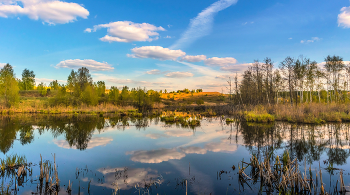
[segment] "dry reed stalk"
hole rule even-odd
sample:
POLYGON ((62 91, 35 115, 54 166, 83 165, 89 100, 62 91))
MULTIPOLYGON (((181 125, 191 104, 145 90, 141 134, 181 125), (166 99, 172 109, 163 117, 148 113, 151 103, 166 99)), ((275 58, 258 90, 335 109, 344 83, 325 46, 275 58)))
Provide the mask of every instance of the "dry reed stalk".
POLYGON ((42 157, 40 153, 41 162, 40 160, 40 178, 42 181, 43 177, 43 168, 42 157))
POLYGON ((321 191, 321 194, 323 195, 324 193, 324 189, 322 177, 322 173, 320 165, 320 161, 319 164, 320 173, 319 171, 320 175, 321 191))
POLYGON ((18 178, 23 174, 24 170, 24 166, 23 165, 17 169, 19 170, 18 171, 17 176, 18 178))
POLYGON ((346 193, 346 191, 343 178, 343 172, 344 171, 340 170, 340 183, 341 187, 339 188, 341 188, 340 192, 342 193, 346 193))

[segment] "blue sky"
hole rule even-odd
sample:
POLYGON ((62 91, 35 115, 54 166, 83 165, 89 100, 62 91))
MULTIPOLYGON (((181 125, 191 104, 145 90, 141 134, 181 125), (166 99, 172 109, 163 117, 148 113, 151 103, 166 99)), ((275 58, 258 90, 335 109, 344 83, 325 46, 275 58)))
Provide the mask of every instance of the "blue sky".
POLYGON ((269 57, 274 61, 276 66, 287 56, 297 57, 301 55, 321 63, 327 55, 339 55, 349 62, 350 0, 271 0, 267 1, 255 0, 181 0, 173 1, 151 0, 123 0, 114 1, 102 0, 98 1, 84 0, 55 1, 49 0, 0 0, 0 64, 9 63, 14 66, 17 77, 21 77, 24 67, 34 71, 38 82, 48 82, 55 79, 65 82, 71 69, 86 66, 90 69, 95 81, 104 80, 108 86, 116 86, 145 87, 149 89, 178 90, 186 87, 191 89, 202 88, 206 91, 220 91, 225 85, 227 77, 243 71, 249 63, 269 57))

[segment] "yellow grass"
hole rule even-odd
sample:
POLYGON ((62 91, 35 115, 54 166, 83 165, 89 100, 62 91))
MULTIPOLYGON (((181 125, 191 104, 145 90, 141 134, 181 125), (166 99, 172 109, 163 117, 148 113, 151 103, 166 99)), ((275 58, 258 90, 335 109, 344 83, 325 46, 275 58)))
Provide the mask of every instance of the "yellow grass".
POLYGON ((193 93, 193 96, 192 93, 163 93, 161 97, 163 99, 172 99, 177 100, 185 98, 189 98, 189 99, 201 97, 206 97, 206 95, 210 96, 211 97, 216 97, 220 95, 222 93, 216 92, 201 92, 197 93, 193 93))
POLYGON ((0 114, 15 113, 42 113, 49 114, 72 113, 98 113, 102 112, 105 113, 109 112, 126 111, 131 110, 133 111, 138 110, 131 106, 119 106, 111 104, 103 104, 95 106, 90 106, 84 105, 84 104, 78 107, 70 106, 52 106, 54 107, 49 106, 47 98, 43 98, 39 99, 39 98, 34 99, 30 98, 32 99, 21 100, 19 104, 11 107, 12 108, 8 108, 2 105, 0 105, 0 114))
POLYGON ((180 92, 182 93, 164 93, 161 95, 162 101, 164 104, 169 105, 197 105, 200 101, 201 103, 200 104, 208 105, 225 104, 227 104, 224 102, 228 100, 228 95, 224 95, 218 92, 208 92, 190 93, 186 93, 180 92))
POLYGON ((294 123, 303 123, 316 124, 328 122, 350 122, 350 104, 338 104, 312 103, 310 104, 303 104, 296 106, 292 106, 289 104, 267 105, 251 106, 246 107, 245 110, 251 113, 258 114, 269 113, 267 114, 273 115, 276 121, 286 121, 294 123))

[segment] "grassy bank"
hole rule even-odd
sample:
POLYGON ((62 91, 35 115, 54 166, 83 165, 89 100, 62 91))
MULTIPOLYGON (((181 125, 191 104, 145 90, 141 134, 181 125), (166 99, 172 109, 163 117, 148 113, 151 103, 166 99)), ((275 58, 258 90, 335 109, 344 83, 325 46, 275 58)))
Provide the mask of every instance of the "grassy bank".
POLYGON ((52 114, 75 113, 86 113, 90 114, 95 113, 104 113, 127 112, 137 112, 137 109, 131 106, 120 106, 106 103, 95 106, 88 106, 83 104, 79 106, 50 106, 48 102, 48 98, 41 98, 35 97, 37 98, 24 98, 16 105, 9 108, 0 104, 0 114, 4 114, 27 113, 37 113, 52 114))
POLYGON ((224 104, 228 103, 228 95, 224 95, 218 92, 199 92, 197 93, 163 93, 161 96, 162 102, 166 105, 173 105, 177 106, 188 105, 194 105, 192 106, 199 105, 211 105, 224 104))
MULTIPOLYGON (((57 91, 50 91, 43 97, 38 90, 30 90, 28 91, 19 91, 20 99, 18 103, 8 108, 1 97, 0 100, 0 114, 29 113, 59 114, 70 113, 110 113, 128 111, 134 111, 136 110, 132 103, 128 102, 117 104, 116 103, 102 102, 95 106, 89 105, 82 103, 77 106, 73 106, 68 103, 64 104, 53 105, 51 100, 57 95, 57 91), (119 106, 121 105, 130 105, 128 106, 119 106)), ((151 109, 170 110, 176 110, 187 107, 193 108, 202 107, 209 107, 215 105, 227 105, 227 102, 223 101, 223 94, 216 92, 199 92, 197 93, 163 93, 159 102, 153 102, 150 108, 145 111, 151 109)), ((217 114, 211 109, 201 109, 198 112, 203 116, 214 116, 217 114)))
MULTIPOLYGON (((289 104, 279 104, 248 106, 233 105, 223 102, 217 101, 221 98, 221 93, 200 92, 195 94, 187 93, 179 93, 163 94, 160 102, 154 103, 152 107, 162 111, 168 110, 195 113, 201 116, 210 116, 233 115, 233 118, 243 120, 248 122, 267 123, 275 121, 284 121, 294 123, 319 124, 329 122, 350 122, 350 104, 334 104, 316 103, 298 104, 298 106, 292 106, 289 104), (204 104, 194 104, 199 100, 204 100, 204 104), (193 104, 185 103, 188 102, 193 104)), ((63 106, 65 105, 54 106, 50 105, 50 97, 40 97, 37 93, 31 92, 22 93, 18 104, 9 108, 0 104, 0 114, 31 113, 54 114, 66 114, 82 113, 89 114, 112 113, 121 113, 124 115, 130 115, 130 113, 137 113, 140 111, 132 106, 121 106, 110 103, 104 103, 94 106, 82 104, 78 106, 63 106)), ((172 120, 173 118, 167 114, 163 120, 172 120)), ((173 122, 183 121, 181 116, 173 122)), ((143 112, 148 112, 148 109, 143 112)))
POLYGON ((309 104, 302 104, 297 106, 293 106, 285 104, 273 105, 268 105, 248 106, 241 110, 236 111, 235 113, 249 122, 269 122, 274 120, 277 121, 282 121, 294 123, 319 124, 329 122, 350 122, 350 105, 346 104, 334 104, 314 103, 309 104))

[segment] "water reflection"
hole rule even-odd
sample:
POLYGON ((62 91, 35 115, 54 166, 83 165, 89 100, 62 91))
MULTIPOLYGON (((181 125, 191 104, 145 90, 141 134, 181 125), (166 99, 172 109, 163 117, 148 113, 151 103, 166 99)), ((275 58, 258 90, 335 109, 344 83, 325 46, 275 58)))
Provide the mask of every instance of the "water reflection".
MULTIPOLYGON (((238 123, 232 123, 224 130, 217 130, 196 135, 195 130, 189 130, 178 128, 170 128, 168 123, 163 130, 156 133, 149 133, 144 136, 153 139, 166 139, 172 137, 195 137, 189 141, 172 149, 162 149, 147 151, 131 151, 127 153, 133 161, 150 163, 157 163, 173 159, 181 159, 186 154, 206 154, 207 151, 232 153, 236 150, 238 145, 243 145, 249 149, 252 153, 259 154, 266 149, 270 150, 283 149, 288 149, 291 153, 291 157, 296 157, 300 160, 306 159, 310 162, 319 161, 321 153, 326 152, 329 158, 330 162, 341 165, 346 163, 346 159, 350 156, 350 152, 349 136, 350 128, 349 124, 336 123, 319 126, 288 124, 284 123, 270 124, 238 123), (205 147, 197 147, 193 146, 202 143, 206 143, 205 147), (217 138, 221 139, 216 142, 210 142, 217 138)), ((2 153, 6 154, 10 149, 18 133, 18 138, 21 144, 24 145, 32 143, 34 139, 34 130, 37 129, 39 134, 48 131, 56 138, 64 134, 65 140, 53 140, 56 145, 63 148, 73 148, 81 150, 91 149, 98 146, 105 146, 114 140, 110 137, 93 137, 95 130, 99 133, 104 129, 108 127, 118 128, 123 130, 130 126, 134 126, 138 129, 146 129, 151 122, 159 123, 159 119, 134 119, 115 117, 110 117, 106 118, 93 116, 33 116, 24 115, 20 116, 0 117, 0 149, 2 153)), ((208 122, 207 126, 217 126, 217 124, 208 122)))
POLYGON ((185 155, 185 154, 178 151, 176 150, 178 149, 174 148, 172 149, 161 149, 146 151, 148 150, 143 150, 127 152, 126 154, 129 155, 131 155, 131 160, 135 162, 148 163, 159 163, 173 159, 180 159, 186 156, 185 155))
MULTIPOLYGON (((112 138, 102 137, 95 137, 91 139, 90 139, 89 143, 88 143, 86 148, 83 149, 91 149, 95 147, 101 146, 105 146, 114 140, 112 138)), ((72 144, 71 144, 65 140, 54 140, 53 142, 59 147, 67 149, 72 149, 72 144)), ((76 147, 76 149, 81 149, 77 147, 76 147)))
MULTIPOLYGON (((349 124, 339 123, 316 126, 281 123, 265 124, 243 123, 232 123, 226 124, 220 117, 201 121, 202 126, 193 129, 183 128, 175 124, 165 124, 157 118, 129 118, 116 115, 106 115, 102 117, 91 115, 17 115, 0 117, 0 149, 3 154, 15 153, 19 151, 18 147, 12 148, 15 144, 38 150, 32 152, 37 156, 46 149, 35 147, 42 135, 47 144, 53 144, 49 147, 61 156, 66 156, 63 166, 71 167, 73 170, 80 166, 90 165, 94 167, 94 174, 88 174, 78 177, 79 181, 89 183, 94 186, 116 190, 128 190, 135 191, 135 185, 147 189, 153 185, 158 185, 169 194, 180 194, 166 191, 169 186, 173 189, 177 186, 181 186, 184 179, 190 181, 190 191, 194 194, 225 194, 229 188, 233 192, 238 181, 232 175, 226 180, 216 180, 218 171, 227 170, 252 154, 262 158, 266 151, 273 152, 273 155, 281 155, 285 149, 289 151, 291 158, 296 158, 302 163, 305 159, 309 164, 324 160, 337 166, 342 166, 346 164, 350 156, 350 145, 349 138, 350 128, 349 124)), ((68 171, 63 173, 68 179, 70 174, 68 171)))
MULTIPOLYGON (((173 159, 181 159, 186 154, 205 154, 209 151, 214 152, 224 152, 231 153, 237 150, 237 145, 244 145, 251 152, 258 155, 263 151, 267 150, 288 149, 291 153, 291 157, 297 157, 300 161, 306 158, 308 162, 319 161, 322 153, 326 152, 329 158, 330 162, 341 165, 345 163, 350 154, 349 134, 350 130, 349 124, 338 123, 319 126, 290 124, 283 123, 269 124, 239 123, 233 123, 226 125, 219 123, 223 126, 227 126, 222 130, 211 131, 201 134, 193 130, 178 128, 172 128, 167 123, 161 131, 154 133, 148 133, 144 136, 153 139, 167 139, 173 137, 194 137, 188 142, 170 149, 160 149, 148 151, 143 150, 126 152, 134 162, 157 163, 173 159), (204 147, 192 146, 202 143, 206 143, 204 147), (221 138, 214 143, 215 138, 221 138)), ((23 115, 19 116, 9 116, 0 118, 0 150, 4 155, 8 152, 16 139, 17 137, 22 145, 31 144, 34 140, 34 130, 37 128, 39 135, 46 131, 50 132, 54 138, 64 135, 64 140, 56 140, 52 141, 58 146, 66 149, 70 148, 82 150, 91 149, 98 146, 105 146, 113 141, 113 137, 93 137, 94 132, 97 134, 109 127, 125 130, 126 127, 134 126, 138 129, 146 129, 151 122, 158 124, 160 119, 151 119, 145 118, 139 119, 135 119, 116 117, 110 117, 106 118, 94 116, 77 116, 73 115, 69 116, 33 116, 23 115)), ((216 122, 209 123, 205 126, 215 128, 217 126, 216 122)))
POLYGON ((138 185, 142 184, 145 185, 141 187, 149 186, 155 182, 159 183, 160 185, 163 181, 164 180, 158 178, 159 176, 158 172, 149 168, 135 168, 119 167, 117 168, 106 168, 108 169, 102 168, 98 169, 98 172, 102 173, 104 177, 104 183, 99 183, 99 182, 92 179, 92 184, 98 186, 103 186, 112 189, 124 190, 128 190, 138 185))

